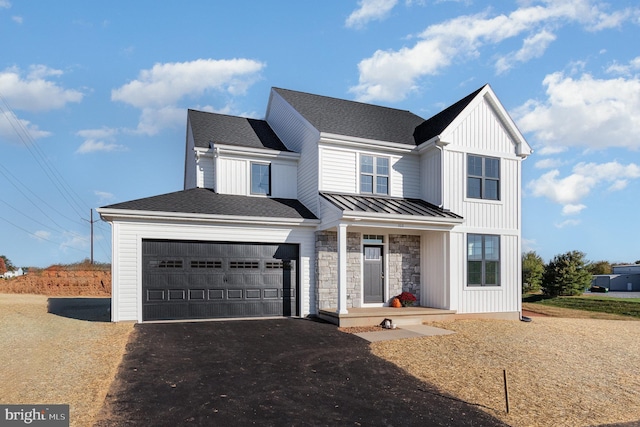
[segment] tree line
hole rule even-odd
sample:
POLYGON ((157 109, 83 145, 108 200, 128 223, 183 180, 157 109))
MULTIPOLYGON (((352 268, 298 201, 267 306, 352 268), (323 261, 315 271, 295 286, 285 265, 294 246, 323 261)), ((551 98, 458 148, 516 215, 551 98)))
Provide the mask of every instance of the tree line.
MULTIPOLYGON (((582 252, 574 250, 555 256, 552 260, 545 264, 542 258, 534 251, 525 252, 522 256, 522 279, 523 293, 531 293, 540 291, 544 294, 552 297, 580 295, 591 285, 592 275, 605 274, 611 274, 613 265, 608 261, 600 261, 590 262, 586 260, 586 255, 582 252)), ((640 264, 640 260, 635 263, 640 264)))

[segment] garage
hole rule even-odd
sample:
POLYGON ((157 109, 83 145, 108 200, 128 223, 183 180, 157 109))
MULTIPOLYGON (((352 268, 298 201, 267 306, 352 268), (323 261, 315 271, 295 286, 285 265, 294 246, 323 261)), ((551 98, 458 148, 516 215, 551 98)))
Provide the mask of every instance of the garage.
POLYGON ((144 321, 282 316, 298 316, 298 275, 299 245, 292 244, 182 241, 142 239, 142 308, 144 321))

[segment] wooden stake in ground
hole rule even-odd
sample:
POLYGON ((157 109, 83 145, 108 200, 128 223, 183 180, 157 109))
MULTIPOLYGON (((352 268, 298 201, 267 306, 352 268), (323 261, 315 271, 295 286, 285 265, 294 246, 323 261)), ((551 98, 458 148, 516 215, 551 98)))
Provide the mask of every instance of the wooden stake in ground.
POLYGON ((509 403, 508 390, 507 377, 506 370, 507 369, 503 370, 504 383, 505 399, 506 405, 506 409, 507 415, 509 412, 509 403))

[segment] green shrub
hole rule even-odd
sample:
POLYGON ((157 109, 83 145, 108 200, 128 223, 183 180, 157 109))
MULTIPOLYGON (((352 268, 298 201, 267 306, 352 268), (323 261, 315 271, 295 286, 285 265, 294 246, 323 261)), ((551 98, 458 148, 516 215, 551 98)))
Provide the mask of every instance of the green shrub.
POLYGON ((591 284, 592 276, 586 268, 585 254, 579 251, 571 251, 557 256, 546 265, 543 277, 543 281, 542 290, 545 295, 552 296, 567 296, 580 295, 591 284))

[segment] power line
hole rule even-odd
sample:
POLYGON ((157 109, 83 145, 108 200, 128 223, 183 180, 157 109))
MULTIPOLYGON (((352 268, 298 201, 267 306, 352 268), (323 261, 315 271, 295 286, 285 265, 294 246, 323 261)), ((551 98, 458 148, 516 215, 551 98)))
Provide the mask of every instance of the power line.
POLYGON ((11 108, 5 97, 0 92, 0 98, 4 107, 0 103, 0 112, 4 114, 20 140, 27 149, 54 186, 72 209, 82 218, 84 216, 78 208, 84 202, 78 203, 79 196, 75 195, 76 199, 74 199, 74 192, 58 171, 48 160, 31 135, 29 131, 17 117, 11 108))
POLYGON ((0 216, 0 220, 2 220, 6 222, 16 228, 38 239, 54 244, 58 246, 64 246, 69 248, 81 252, 85 252, 82 250, 69 245, 64 245, 64 243, 60 243, 38 235, 33 233, 5 218, 0 216))

